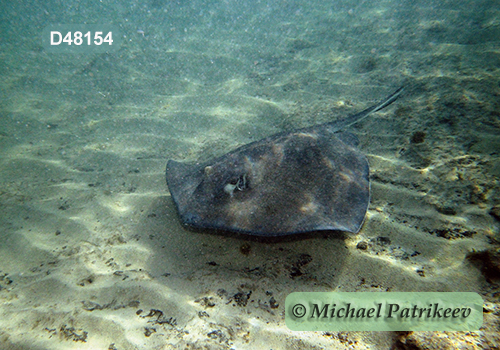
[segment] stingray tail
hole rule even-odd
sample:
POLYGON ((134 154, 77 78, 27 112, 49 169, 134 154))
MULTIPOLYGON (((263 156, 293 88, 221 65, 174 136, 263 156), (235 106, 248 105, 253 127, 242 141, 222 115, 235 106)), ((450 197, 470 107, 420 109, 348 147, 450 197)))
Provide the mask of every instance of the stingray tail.
MULTIPOLYGON (((394 93, 389 96, 383 101, 377 105, 372 107, 374 109, 368 112, 369 114, 372 113, 379 111, 393 103, 399 96, 403 91, 405 87, 401 87, 394 92, 394 93)), ((369 107, 368 111, 370 109, 369 107)))
POLYGON ((377 104, 368 108, 361 112, 341 120, 328 123, 328 126, 335 131, 341 130, 364 119, 371 114, 381 110, 393 103, 400 95, 404 91, 404 87, 400 87, 400 88, 383 100, 377 104))

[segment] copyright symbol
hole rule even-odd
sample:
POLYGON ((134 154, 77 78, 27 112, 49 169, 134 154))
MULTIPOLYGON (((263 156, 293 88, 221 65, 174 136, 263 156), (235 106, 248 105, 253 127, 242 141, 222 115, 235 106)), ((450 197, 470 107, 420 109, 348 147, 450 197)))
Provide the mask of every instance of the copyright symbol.
POLYGON ((304 305, 300 304, 297 304, 293 306, 291 311, 292 311, 293 316, 299 318, 303 317, 306 313, 306 309, 304 305))

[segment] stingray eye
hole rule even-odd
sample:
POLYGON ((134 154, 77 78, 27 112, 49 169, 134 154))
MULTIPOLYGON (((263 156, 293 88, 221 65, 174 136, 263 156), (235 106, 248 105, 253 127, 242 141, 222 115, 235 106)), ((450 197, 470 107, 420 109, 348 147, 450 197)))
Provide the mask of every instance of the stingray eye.
POLYGON ((207 176, 209 176, 213 174, 214 172, 214 170, 212 166, 206 166, 204 169, 204 174, 207 176))
POLYGON ((240 190, 238 191, 243 191, 249 188, 249 185, 247 179, 246 174, 243 174, 242 176, 241 174, 236 183, 236 189, 240 190))
POLYGON ((224 186, 224 191, 227 193, 233 198, 234 190, 243 191, 249 189, 249 185, 246 174, 243 174, 236 178, 234 178, 230 181, 224 186))

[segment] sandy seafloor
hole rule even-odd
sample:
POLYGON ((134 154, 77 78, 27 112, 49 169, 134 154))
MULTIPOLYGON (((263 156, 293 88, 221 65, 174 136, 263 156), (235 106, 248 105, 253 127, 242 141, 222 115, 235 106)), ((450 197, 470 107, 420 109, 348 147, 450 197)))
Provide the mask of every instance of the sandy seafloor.
POLYGON ((1 41, 0 196, 0 349, 491 349, 499 347, 499 238, 500 115, 500 11, 495 1, 391 1, 331 2, 317 1, 185 2, 153 0, 144 2, 97 3, 67 2, 25 5, 2 2, 1 41), (405 84, 405 95, 392 106, 349 129, 360 138, 360 149, 367 155, 371 170, 371 202, 363 228, 358 234, 320 233, 273 241, 254 240, 248 236, 190 231, 181 226, 164 179, 166 160, 206 160, 271 134, 330 121, 363 109, 405 84), (484 325, 478 332, 291 332, 284 323, 285 296, 294 291, 474 291, 484 298, 484 325), (126 41, 115 53, 87 55, 49 53, 41 45, 40 34, 48 23, 111 23, 120 26, 126 41))

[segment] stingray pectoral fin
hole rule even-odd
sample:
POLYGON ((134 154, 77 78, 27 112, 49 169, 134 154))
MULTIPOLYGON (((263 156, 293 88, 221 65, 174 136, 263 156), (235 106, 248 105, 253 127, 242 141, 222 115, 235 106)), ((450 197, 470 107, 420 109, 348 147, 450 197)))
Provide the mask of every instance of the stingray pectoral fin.
POLYGON ((197 163, 186 163, 169 160, 166 169, 166 179, 170 193, 179 212, 184 212, 185 209, 192 195, 202 178, 203 174, 201 171, 202 166, 197 163))
POLYGON ((167 164, 166 171, 166 180, 170 191, 173 197, 175 195, 171 192, 176 192, 176 190, 180 188, 183 182, 185 182, 185 177, 188 176, 191 172, 192 165, 185 163, 169 160, 167 164))

